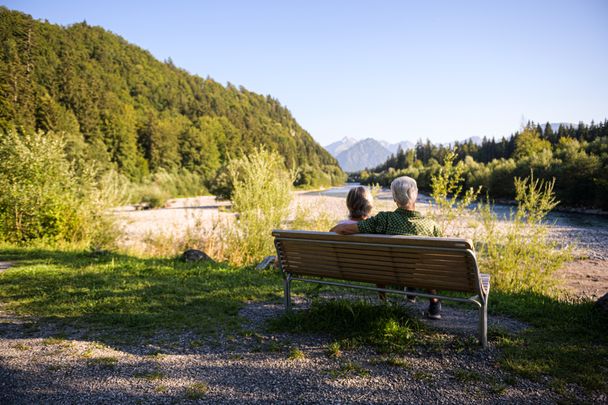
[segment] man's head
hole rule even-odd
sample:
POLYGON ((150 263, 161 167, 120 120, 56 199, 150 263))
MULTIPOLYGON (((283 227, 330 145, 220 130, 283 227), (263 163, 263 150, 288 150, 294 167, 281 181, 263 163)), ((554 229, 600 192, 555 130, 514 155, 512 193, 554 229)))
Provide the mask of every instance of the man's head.
POLYGON ((417 185, 416 181, 412 178, 407 176, 403 176, 397 178, 392 181, 391 186, 391 190, 393 198, 397 205, 401 208, 413 209, 417 198, 418 192, 417 185))

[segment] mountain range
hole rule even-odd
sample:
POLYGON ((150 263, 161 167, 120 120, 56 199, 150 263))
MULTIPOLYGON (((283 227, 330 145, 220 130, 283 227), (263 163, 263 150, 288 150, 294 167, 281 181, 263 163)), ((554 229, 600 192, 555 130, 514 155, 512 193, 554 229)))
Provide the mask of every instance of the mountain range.
POLYGON ((392 144, 385 141, 379 141, 372 138, 367 138, 360 141, 350 137, 346 137, 325 147, 328 152, 337 159, 342 169, 348 172, 352 172, 374 167, 386 161, 391 154, 396 154, 399 148, 406 150, 414 147, 414 144, 408 141, 404 141, 392 144))

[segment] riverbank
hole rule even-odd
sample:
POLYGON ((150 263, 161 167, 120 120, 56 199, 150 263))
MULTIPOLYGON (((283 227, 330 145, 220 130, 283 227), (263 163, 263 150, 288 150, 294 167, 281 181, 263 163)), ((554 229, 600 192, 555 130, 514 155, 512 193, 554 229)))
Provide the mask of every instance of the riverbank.
MULTIPOLYGON (((229 210, 230 202, 217 200, 212 196, 203 196, 170 200, 166 208, 151 210, 137 210, 133 207, 124 207, 114 211, 121 223, 125 234, 121 242, 122 248, 133 251, 145 251, 150 244, 161 238, 165 243, 174 243, 183 239, 185 235, 203 238, 218 230, 218 223, 222 221, 232 221, 234 216, 229 210)), ((575 261, 568 264, 556 274, 573 299, 596 299, 608 290, 608 227, 590 218, 578 214, 574 217, 557 213, 553 214, 553 223, 549 227, 552 237, 574 248, 575 261)), ((297 215, 312 219, 322 216, 327 225, 347 217, 347 211, 340 190, 333 189, 321 191, 297 191, 292 203, 290 220, 294 220, 297 215)), ((376 210, 391 210, 395 207, 389 192, 385 190, 378 194, 375 205, 376 210)), ((429 199, 422 196, 417 208, 424 213, 429 209, 429 199)), ((471 225, 463 221, 462 228, 463 232, 472 231, 471 225)))

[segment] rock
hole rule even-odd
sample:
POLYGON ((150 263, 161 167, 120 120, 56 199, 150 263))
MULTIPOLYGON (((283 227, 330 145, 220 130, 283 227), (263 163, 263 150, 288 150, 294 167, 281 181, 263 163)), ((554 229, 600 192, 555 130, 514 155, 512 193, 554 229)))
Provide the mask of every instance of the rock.
POLYGON ((93 257, 101 257, 110 255, 112 253, 108 250, 102 249, 98 247, 93 247, 90 252, 90 256, 93 257))
POLYGON ((607 314, 608 314, 608 293, 607 293, 601 297, 596 301, 595 306, 597 308, 607 314))
POLYGON ((209 261, 213 262, 213 259, 211 258, 205 253, 199 250, 193 249, 187 249, 182 255, 182 260, 189 262, 205 261, 209 261))
POLYGON ((256 270, 264 270, 270 268, 275 265, 274 264, 276 259, 276 256, 267 256, 256 266, 256 270))

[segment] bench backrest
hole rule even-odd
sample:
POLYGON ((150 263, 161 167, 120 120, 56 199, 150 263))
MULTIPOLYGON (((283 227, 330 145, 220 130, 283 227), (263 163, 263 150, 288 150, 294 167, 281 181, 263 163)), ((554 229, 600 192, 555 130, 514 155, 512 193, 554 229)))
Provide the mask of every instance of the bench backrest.
POLYGON ((275 243, 280 263, 284 272, 301 275, 322 277, 390 285, 403 285, 409 287, 479 293, 481 290, 480 277, 471 240, 466 239, 362 234, 352 235, 340 235, 329 232, 295 231, 291 230, 274 230, 275 243))

